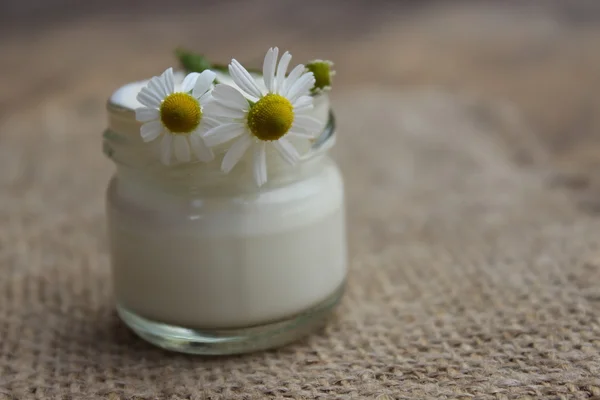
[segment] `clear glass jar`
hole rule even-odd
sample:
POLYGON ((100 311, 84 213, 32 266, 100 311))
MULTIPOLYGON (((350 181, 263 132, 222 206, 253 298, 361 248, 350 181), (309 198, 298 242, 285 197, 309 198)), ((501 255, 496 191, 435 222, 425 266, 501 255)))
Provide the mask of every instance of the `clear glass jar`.
POLYGON ((104 135, 104 151, 118 166, 107 190, 107 210, 108 230, 117 307, 121 319, 141 337, 163 348, 184 352, 204 354, 233 354, 269 348, 290 342, 321 326, 342 295, 347 271, 344 198, 342 177, 336 165, 327 154, 335 139, 334 119, 327 106, 326 125, 318 141, 308 148, 301 162, 294 166, 287 165, 274 153, 267 154, 269 181, 262 187, 257 189, 251 175, 250 158, 243 159, 229 174, 220 173, 219 167, 222 155, 217 148, 215 160, 210 163, 193 163, 165 167, 160 164, 151 145, 141 141, 134 110, 111 100, 108 105, 109 127, 104 135))

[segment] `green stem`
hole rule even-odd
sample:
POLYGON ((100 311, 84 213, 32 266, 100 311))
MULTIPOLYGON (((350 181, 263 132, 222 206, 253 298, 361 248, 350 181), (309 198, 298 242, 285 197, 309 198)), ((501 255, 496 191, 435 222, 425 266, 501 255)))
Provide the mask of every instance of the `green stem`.
MULTIPOLYGON (((210 69, 224 73, 228 73, 228 65, 224 64, 211 63, 204 55, 186 50, 182 48, 175 49, 175 54, 181 66, 187 73, 196 72, 200 73, 205 70, 210 69)), ((248 72, 258 73, 262 73, 262 71, 258 69, 248 68, 248 72)))

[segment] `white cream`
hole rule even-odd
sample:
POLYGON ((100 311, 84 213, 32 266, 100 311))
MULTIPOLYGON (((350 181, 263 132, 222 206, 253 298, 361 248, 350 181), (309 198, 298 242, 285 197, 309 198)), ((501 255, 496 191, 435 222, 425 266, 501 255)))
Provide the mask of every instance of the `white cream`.
POLYGON ((151 201, 146 209, 143 197, 135 202, 119 197, 118 184, 114 182, 109 193, 111 203, 108 209, 115 290, 119 304, 144 317, 178 326, 198 328, 228 328, 254 325, 284 318, 305 310, 325 299, 343 283, 346 273, 346 254, 343 201, 343 190, 337 168, 328 164, 320 174, 302 182, 270 191, 255 199, 233 198, 214 198, 197 205, 164 206, 166 211, 163 215, 151 201))
MULTIPOLYGON (((183 174, 190 184, 200 186, 193 194, 176 192, 161 186, 162 177, 156 181, 143 181, 129 168, 120 168, 109 188, 107 209, 115 291, 119 305, 150 320, 188 328, 235 328, 259 325, 287 318, 307 310, 328 298, 343 284, 346 274, 346 246, 343 183, 337 167, 325 154, 318 154, 288 174, 292 176, 291 180, 256 191, 231 192, 228 182, 236 182, 244 178, 232 172, 231 176, 221 177, 217 186, 204 186, 203 175, 183 174)), ((126 85, 112 96, 111 103, 130 110, 138 106, 135 95, 144 82, 126 85)), ((322 95, 322 109, 316 113, 325 123, 328 112, 328 99, 322 95)), ((136 136, 139 125, 130 123, 118 126, 129 131, 120 133, 136 136)), ((276 171, 278 161, 270 157, 268 167, 276 171)), ((190 168, 218 169, 218 159, 215 164, 190 168)))

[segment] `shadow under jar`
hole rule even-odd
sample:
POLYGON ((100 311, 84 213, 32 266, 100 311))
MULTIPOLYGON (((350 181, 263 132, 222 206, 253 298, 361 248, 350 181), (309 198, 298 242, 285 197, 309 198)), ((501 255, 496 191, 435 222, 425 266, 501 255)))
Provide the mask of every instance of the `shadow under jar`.
POLYGON ((267 153, 269 181, 258 189, 251 175, 251 154, 247 154, 229 174, 223 174, 219 168, 225 149, 215 149, 215 160, 209 163, 198 162, 171 166, 160 165, 154 144, 141 141, 134 110, 118 99, 135 89, 133 83, 118 90, 108 103, 109 126, 104 135, 104 153, 116 163, 117 170, 107 189, 107 219, 114 285, 118 312, 122 320, 142 338, 165 349, 195 354, 234 354, 271 348, 291 342, 321 326, 342 295, 347 271, 345 220, 343 182, 339 170, 327 153, 335 141, 334 121, 326 98, 315 99, 315 116, 323 120, 323 132, 315 143, 295 143, 304 156, 298 164, 290 167, 275 153, 267 153))

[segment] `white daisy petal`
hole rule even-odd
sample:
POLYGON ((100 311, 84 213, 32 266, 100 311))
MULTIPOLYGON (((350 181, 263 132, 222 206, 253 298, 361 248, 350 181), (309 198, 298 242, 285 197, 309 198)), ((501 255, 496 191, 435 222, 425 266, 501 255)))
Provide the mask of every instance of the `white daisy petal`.
POLYGON ((215 119, 205 115, 202 117, 201 124, 201 128, 205 128, 202 130, 208 130, 213 128, 221 124, 221 122, 215 119))
POLYGON ((161 97, 161 102, 169 93, 165 90, 167 90, 164 82, 164 80, 161 75, 160 77, 153 77, 148 83, 148 88, 152 90, 161 97))
POLYGON ((163 164, 168 165, 169 165, 171 161, 172 145, 172 135, 170 134, 165 134, 162 139, 160 143, 160 159, 163 164))
POLYGON ((170 67, 162 74, 163 82, 167 91, 167 95, 173 93, 174 91, 174 81, 173 68, 170 67))
POLYGON ((266 153, 265 149, 266 145, 265 141, 261 141, 254 146, 253 167, 253 175, 256 183, 259 187, 266 183, 267 179, 266 153))
POLYGON ((294 111, 308 109, 312 109, 313 107, 313 97, 311 96, 302 96, 298 98, 297 98, 295 102, 293 103, 294 111))
POLYGON ((278 48, 276 47, 268 50, 263 63, 263 78, 267 91, 271 92, 275 91, 273 86, 275 75, 275 70, 277 62, 278 54, 278 48))
POLYGON ((296 99, 302 96, 308 95, 310 93, 310 89, 314 86, 315 80, 314 76, 312 72, 309 72, 302 75, 287 92, 287 98, 290 102, 294 103, 296 99))
POLYGON ((257 98, 255 94, 255 92, 242 75, 237 67, 230 65, 229 68, 230 75, 238 87, 246 94, 251 97, 257 98))
POLYGON ((301 108, 294 108, 294 113, 296 116, 299 115, 314 115, 314 112, 312 112, 313 108, 313 107, 305 107, 301 108))
POLYGON ((279 140, 272 142, 274 147, 278 152, 283 159, 290 164, 293 165, 300 159, 300 155, 298 153, 296 149, 288 140, 284 138, 280 138, 279 140))
POLYGON ((184 79, 181 85, 181 91, 187 93, 193 90, 195 84, 200 74, 196 72, 192 72, 187 75, 184 79))
POLYGON ((284 85, 285 77, 288 67, 292 57, 290 53, 287 50, 280 59, 277 69, 276 81, 275 85, 275 92, 280 93, 284 85))
POLYGON ((312 103, 308 104, 306 104, 299 107, 294 107, 294 111, 295 115, 298 115, 305 114, 310 111, 314 108, 312 103))
POLYGON ((216 77, 216 73, 210 70, 205 70, 201 73, 200 73, 193 89, 193 96, 197 98, 205 94, 210 88, 216 77))
POLYGON ((285 79, 283 88, 279 90, 279 94, 286 96, 289 91, 289 90, 293 85, 305 71, 305 65, 301 64, 295 67, 290 73, 286 79, 285 79))
POLYGON ((226 107, 235 109, 246 110, 249 108, 249 104, 245 97, 237 90, 230 86, 223 84, 218 84, 212 92, 213 99, 222 105, 226 107))
POLYGON ((296 115, 293 122, 292 127, 303 131, 310 132, 316 132, 322 129, 321 122, 316 119, 306 115, 296 115))
POLYGON ((239 119, 245 117, 245 112, 239 109, 234 109, 226 107, 215 101, 207 104, 203 107, 203 112, 207 114, 207 116, 211 117, 235 119, 239 119))
POLYGON ((231 62, 235 65, 238 70, 239 74, 243 76, 247 82, 251 87, 254 93, 248 93, 256 97, 260 97, 265 94, 261 89, 257 82, 254 78, 243 65, 233 58, 231 62))
POLYGON ((230 172, 240 160, 243 156, 246 151, 252 143, 252 139, 249 134, 245 134, 236 140, 231 146, 225 155, 222 161, 221 168, 224 173, 230 172))
POLYGON ((163 126, 160 121, 156 120, 156 121, 147 122, 142 125, 140 131, 141 137, 144 142, 148 142, 153 140, 157 138, 163 131, 163 126))
POLYGON ((185 162, 189 162, 191 158, 190 148, 185 136, 181 135, 175 135, 173 140, 174 148, 174 152, 176 157, 178 161, 185 162))
POLYGON ((213 92, 209 90, 198 98, 198 101, 202 107, 203 106, 205 105, 209 102, 213 100, 212 93, 213 92))
POLYGON ((158 119, 160 117, 160 113, 159 112, 156 108, 140 107, 141 108, 136 108, 135 112, 136 116, 136 120, 142 122, 146 122, 158 119))
POLYGON ((258 98, 262 97, 262 94, 256 83, 252 77, 249 73, 237 60, 233 59, 229 66, 230 74, 235 83, 247 93, 250 95, 258 98))
POLYGON ((139 102, 145 106, 154 108, 158 108, 160 106, 162 99, 156 91, 148 87, 144 87, 146 88, 141 89, 136 98, 139 102))
POLYGON ((236 138, 244 133, 245 131, 244 125, 240 123, 226 123, 217 126, 204 133, 202 136, 206 145, 210 147, 216 146, 236 138))
POLYGON ((290 130, 286 135, 286 136, 295 137, 306 139, 315 139, 316 137, 314 134, 305 132, 295 131, 290 130))
POLYGON ((214 159, 214 155, 211 149, 206 146, 206 145, 198 133, 192 133, 189 137, 191 147, 194 153, 199 160, 203 162, 208 162, 214 159))
POLYGON ((234 82, 245 94, 250 95, 251 90, 248 85, 244 78, 240 75, 239 70, 232 64, 231 63, 228 67, 229 72, 231 77, 234 82))

